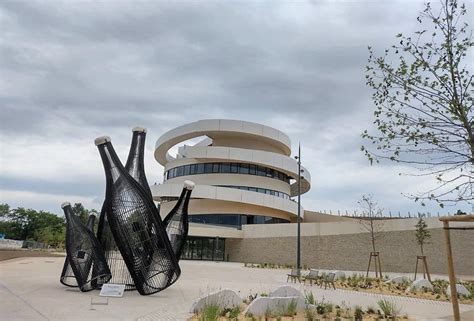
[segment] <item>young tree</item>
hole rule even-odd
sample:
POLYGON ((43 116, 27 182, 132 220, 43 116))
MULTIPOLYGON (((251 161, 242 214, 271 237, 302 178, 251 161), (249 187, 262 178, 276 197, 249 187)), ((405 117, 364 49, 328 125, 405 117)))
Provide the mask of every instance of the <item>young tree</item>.
POLYGON ((363 215, 359 221, 363 228, 369 232, 371 241, 372 249, 373 252, 376 252, 376 241, 379 237, 383 229, 384 221, 380 219, 383 217, 382 209, 378 207, 378 204, 374 200, 372 195, 363 195, 361 199, 357 202, 363 208, 362 215, 363 215))
POLYGON ((427 225, 425 221, 421 215, 420 217, 416 225, 415 224, 416 229, 416 233, 415 235, 417 242, 420 246, 421 251, 421 255, 424 256, 423 246, 426 244, 431 237, 431 235, 428 229, 427 230, 427 225))
POLYGON ((382 219, 383 215, 382 210, 374 200, 372 195, 364 195, 361 200, 358 201, 358 204, 363 208, 362 215, 363 215, 359 221, 363 228, 367 230, 370 234, 370 238, 372 247, 372 250, 370 254, 366 277, 368 277, 372 261, 374 258, 375 272, 376 277, 382 277, 382 271, 379 254, 376 249, 376 241, 380 236, 383 229, 384 222, 382 219))
POLYGON ((375 105, 374 120, 378 133, 374 134, 364 131, 362 136, 374 145, 369 148, 364 146, 360 147, 371 163, 384 159, 412 165, 420 170, 419 175, 434 175, 438 183, 435 187, 419 195, 409 195, 416 200, 436 200, 442 208, 445 203, 473 202, 474 166, 474 142, 473 77, 469 68, 472 68, 472 57, 470 51, 474 44, 471 37, 472 32, 466 22, 467 12, 464 4, 459 5, 457 0, 442 0, 439 8, 435 9, 428 3, 417 19, 422 29, 409 36, 397 34, 397 44, 386 50, 382 56, 377 56, 370 46, 366 78, 368 86, 374 90, 372 98, 375 105))

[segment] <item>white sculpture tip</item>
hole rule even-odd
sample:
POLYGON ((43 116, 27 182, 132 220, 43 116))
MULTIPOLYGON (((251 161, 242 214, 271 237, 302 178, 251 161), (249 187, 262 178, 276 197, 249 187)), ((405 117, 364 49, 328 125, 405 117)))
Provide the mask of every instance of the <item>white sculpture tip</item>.
POLYGON ((186 188, 188 190, 193 190, 195 186, 195 183, 194 182, 189 180, 185 180, 184 183, 184 188, 186 188))
POLYGON ((96 138, 95 141, 94 140, 96 146, 103 144, 104 144, 111 141, 111 138, 108 136, 103 136, 96 138))
POLYGON ((138 126, 136 127, 135 127, 131 130, 134 132, 140 132, 147 133, 147 129, 143 127, 138 126))
POLYGON ((66 207, 72 205, 68 202, 65 202, 61 204, 61 208, 64 209, 66 207))

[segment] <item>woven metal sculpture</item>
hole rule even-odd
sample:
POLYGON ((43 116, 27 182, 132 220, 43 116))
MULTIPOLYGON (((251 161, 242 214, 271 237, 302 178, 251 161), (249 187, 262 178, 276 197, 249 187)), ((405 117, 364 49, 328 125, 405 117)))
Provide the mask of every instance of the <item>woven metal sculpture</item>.
MULTIPOLYGON (((104 249, 106 258, 110 269, 112 273, 112 278, 109 283, 118 284, 124 284, 126 290, 133 290, 135 287, 133 280, 127 268, 124 260, 118 248, 108 223, 107 214, 107 208, 104 200, 104 204, 101 211, 98 230, 98 238, 104 249)), ((144 152, 146 136, 146 129, 141 127, 135 127, 132 131, 132 140, 125 168, 128 173, 140 184, 152 200, 151 192, 146 177, 144 169, 144 152)))
POLYGON ((82 222, 78 216, 74 215, 70 203, 63 203, 62 206, 66 219, 66 247, 67 259, 70 265, 80 290, 84 292, 95 289, 96 280, 99 279, 101 283, 105 283, 111 278, 111 274, 106 262, 104 253, 101 245, 92 231, 87 228, 82 222))
POLYGON ((173 248, 175 254, 178 260, 179 260, 188 235, 189 224, 188 211, 188 206, 191 193, 195 185, 192 181, 185 180, 184 186, 180 196, 176 204, 163 221, 163 222, 166 227, 166 231, 169 239, 173 248))
MULTIPOLYGON (((66 255, 66 257, 61 274, 60 278, 60 282, 64 285, 72 287, 78 287, 78 286, 74 273, 67 257, 66 255)), ((90 215, 88 219, 86 227, 91 231, 94 232, 94 227, 96 216, 94 215, 90 215)))
POLYGON ((103 162, 106 178, 106 196, 103 210, 107 212, 107 221, 118 248, 124 260, 136 287, 140 294, 145 295, 156 293, 168 287, 177 280, 181 272, 174 252, 156 208, 149 194, 128 172, 120 161, 114 150, 109 137, 100 137, 95 141, 103 162))

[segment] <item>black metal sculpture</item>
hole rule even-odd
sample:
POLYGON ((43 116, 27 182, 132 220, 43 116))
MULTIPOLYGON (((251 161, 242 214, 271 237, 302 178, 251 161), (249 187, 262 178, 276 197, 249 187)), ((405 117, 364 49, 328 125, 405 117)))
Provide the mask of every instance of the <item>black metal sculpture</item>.
MULTIPOLYGON (((66 255, 66 257, 60 278, 60 282, 64 285, 71 287, 78 287, 78 286, 74 273, 67 257, 66 255)), ((94 232, 94 227, 96 216, 94 215, 90 215, 88 219, 86 227, 91 231, 94 232)))
MULTIPOLYGON (((108 264, 112 274, 112 279, 109 281, 114 284, 125 284, 125 290, 133 290, 135 287, 133 280, 127 268, 124 260, 116 244, 108 222, 105 201, 101 211, 98 230, 98 238, 103 246, 108 264)), ((146 129, 141 127, 135 127, 132 131, 132 140, 125 168, 128 173, 139 183, 148 194, 150 199, 152 199, 152 195, 147 181, 144 169, 144 152, 146 136, 146 129)))
POLYGON ((67 259, 70 265, 80 290, 84 292, 94 290, 97 278, 100 283, 106 283, 111 278, 111 274, 106 262, 104 253, 101 245, 92 231, 83 224, 78 216, 74 215, 70 203, 63 203, 62 206, 66 219, 66 247, 67 259))
POLYGON ((188 206, 191 193, 195 185, 192 181, 184 181, 184 186, 180 196, 177 202, 173 208, 165 218, 163 222, 166 227, 166 231, 171 244, 173 248, 175 254, 178 260, 180 259, 181 253, 186 241, 188 234, 189 225, 188 210, 188 206))
POLYGON ((136 287, 140 294, 145 295, 156 293, 168 287, 177 280, 181 272, 174 252, 156 208, 151 197, 151 193, 147 192, 128 172, 120 161, 114 150, 109 137, 99 137, 95 142, 99 150, 104 167, 106 178, 106 196, 103 209, 106 213, 108 225, 119 250, 124 260, 136 287))

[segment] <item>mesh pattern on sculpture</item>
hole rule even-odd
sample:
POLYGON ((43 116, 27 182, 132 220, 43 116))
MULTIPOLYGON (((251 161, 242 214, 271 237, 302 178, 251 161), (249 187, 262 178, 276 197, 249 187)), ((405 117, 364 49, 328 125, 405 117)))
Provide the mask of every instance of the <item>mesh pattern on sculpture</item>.
MULTIPOLYGON (((103 246, 108 264, 112 274, 112 278, 109 283, 118 284, 125 284, 125 290, 134 290, 135 286, 132 278, 129 272, 112 234, 107 218, 107 213, 104 205, 101 212, 98 233, 99 240, 103 246)), ((146 136, 146 132, 133 131, 131 146, 125 167, 127 171, 149 194, 151 199, 151 193, 144 170, 144 149, 146 136)))
POLYGON ((188 188, 183 188, 181 195, 175 206, 165 218, 163 222, 166 227, 166 231, 174 252, 178 260, 179 260, 187 238, 189 226, 188 211, 188 206, 190 197, 192 190, 186 189, 188 188))
POLYGON ((116 243, 132 277, 137 290, 143 295, 153 294, 164 289, 176 281, 181 273, 178 263, 166 234, 164 226, 158 215, 157 210, 152 200, 143 188, 125 169, 120 162, 110 142, 106 142, 98 145, 106 174, 107 185, 104 209, 107 213, 107 219, 116 243))
POLYGON ((69 205, 63 207, 67 222, 66 239, 66 245, 67 259, 70 265, 78 285, 81 291, 89 291, 94 289, 97 281, 105 283, 111 278, 111 274, 106 262, 104 253, 101 245, 91 230, 88 229, 81 221, 79 217, 73 214, 71 206, 69 205))
MULTIPOLYGON (((66 257, 61 274, 60 278, 60 282, 64 285, 72 287, 78 287, 78 286, 74 273, 67 257, 66 255, 66 257)), ((94 215, 90 215, 88 219, 86 227, 91 231, 93 232, 94 230, 95 218, 97 217, 94 215)))

